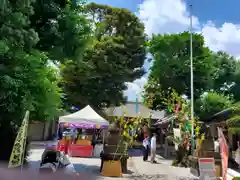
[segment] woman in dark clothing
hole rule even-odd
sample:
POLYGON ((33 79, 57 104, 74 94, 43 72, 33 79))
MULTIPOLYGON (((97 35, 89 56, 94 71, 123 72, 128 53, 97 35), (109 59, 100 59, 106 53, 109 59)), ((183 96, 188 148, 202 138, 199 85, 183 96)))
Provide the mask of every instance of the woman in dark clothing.
POLYGON ((147 161, 148 160, 149 152, 149 137, 146 137, 143 141, 143 161, 147 161))

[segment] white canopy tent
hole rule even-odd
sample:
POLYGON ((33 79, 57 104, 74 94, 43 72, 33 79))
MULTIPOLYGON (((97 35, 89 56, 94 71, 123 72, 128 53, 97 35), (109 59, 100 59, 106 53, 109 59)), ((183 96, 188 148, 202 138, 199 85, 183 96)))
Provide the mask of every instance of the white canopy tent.
POLYGON ((89 105, 84 108, 72 114, 67 115, 59 117, 59 123, 64 123, 81 124, 93 124, 103 126, 108 126, 109 124, 109 122, 103 118, 97 113, 96 113, 89 105))

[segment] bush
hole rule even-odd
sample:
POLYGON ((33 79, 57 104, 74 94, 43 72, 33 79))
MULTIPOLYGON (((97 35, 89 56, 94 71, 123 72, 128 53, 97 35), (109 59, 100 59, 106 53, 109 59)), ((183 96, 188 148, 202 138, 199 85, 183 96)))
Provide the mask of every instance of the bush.
POLYGON ((177 160, 173 160, 172 165, 173 166, 177 167, 178 165, 178 161, 177 160))
POLYGON ((232 106, 233 104, 231 97, 221 94, 214 92, 209 92, 196 101, 195 105, 196 105, 195 109, 196 113, 200 119, 201 120, 205 120, 209 118, 215 114, 228 108, 232 106))
POLYGON ((240 177, 235 177, 231 180, 240 180, 240 177))
MULTIPOLYGON (((5 162, 5 163, 7 167, 12 151, 15 140, 17 134, 15 133, 13 128, 10 126, 5 126, 1 128, 0 129, 0 138, 1 136, 0 145, 0 161, 5 162)), ((26 146, 24 154, 24 163, 27 163, 27 158, 30 146, 29 140, 27 138, 26 146)))
POLYGON ((15 140, 16 135, 13 131, 13 130, 10 125, 8 126, 2 126, 0 129, 0 148, 1 146, 0 151, 0 161, 7 162, 9 161, 12 150, 13 145, 15 140))
POLYGON ((172 165, 175 166, 188 167, 188 155, 189 151, 182 145, 181 144, 178 146, 178 150, 176 152, 176 158, 173 162, 172 165))

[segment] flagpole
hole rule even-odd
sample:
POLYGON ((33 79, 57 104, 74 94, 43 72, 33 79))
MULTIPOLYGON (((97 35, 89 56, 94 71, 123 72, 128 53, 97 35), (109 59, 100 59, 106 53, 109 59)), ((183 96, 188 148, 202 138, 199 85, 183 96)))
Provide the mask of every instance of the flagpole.
POLYGON ((191 81, 190 79, 191 89, 191 115, 192 125, 191 130, 192 146, 192 154, 194 151, 194 122, 193 124, 194 116, 194 92, 193 87, 194 89, 193 80, 193 42, 192 37, 193 33, 192 30, 193 32, 192 23, 192 4, 190 4, 190 75, 191 81))
POLYGON ((139 112, 139 107, 138 98, 138 94, 136 92, 136 109, 135 109, 137 116, 139 112))

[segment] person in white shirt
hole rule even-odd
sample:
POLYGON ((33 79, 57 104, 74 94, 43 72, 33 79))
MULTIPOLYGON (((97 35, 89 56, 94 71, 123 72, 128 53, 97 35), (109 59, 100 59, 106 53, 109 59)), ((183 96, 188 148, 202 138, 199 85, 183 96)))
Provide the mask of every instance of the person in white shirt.
POLYGON ((71 163, 68 155, 64 155, 61 151, 61 161, 64 166, 65 166, 64 171, 65 174, 74 174, 79 175, 76 171, 76 170, 73 164, 71 163))
POLYGON ((214 140, 214 151, 216 152, 220 152, 220 146, 219 141, 217 137, 215 137, 214 140))
POLYGON ((156 163, 155 159, 156 155, 156 133, 153 133, 153 135, 151 139, 151 163, 156 163))
POLYGON ((147 161, 148 160, 149 148, 149 137, 145 137, 145 139, 143 141, 143 161, 147 161))

